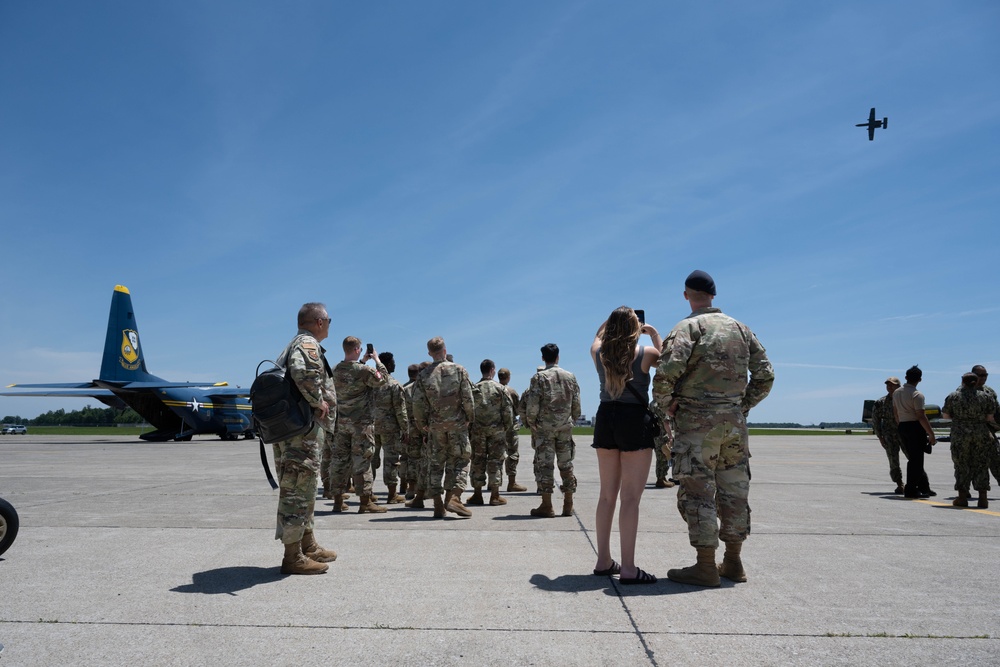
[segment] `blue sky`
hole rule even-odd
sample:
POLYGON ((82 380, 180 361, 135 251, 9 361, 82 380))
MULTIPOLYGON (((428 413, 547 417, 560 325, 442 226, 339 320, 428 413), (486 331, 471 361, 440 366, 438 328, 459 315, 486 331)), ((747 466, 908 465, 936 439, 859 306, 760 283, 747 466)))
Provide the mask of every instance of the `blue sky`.
MULTIPOLYGON (((304 301, 324 300, 333 316, 328 356, 336 362, 342 337, 353 334, 395 353, 403 378, 406 364, 426 359, 426 340, 438 334, 475 379, 484 356, 512 369, 514 386, 526 388, 544 342, 562 347, 561 365, 578 374, 586 415, 597 411, 597 379, 587 350, 599 323, 621 303, 642 309, 663 334, 689 312, 681 294, 685 275, 698 267, 715 276, 719 308, 752 326, 776 367, 777 384, 750 421, 855 421, 863 400, 882 394, 884 378, 919 363, 928 400, 940 403, 974 362, 1000 373, 996 213, 1000 207, 1000 5, 994 2, 683 3, 675 2, 123 2, 0 2, 0 277, 0 383, 89 380, 97 376, 113 286, 124 283, 132 294, 150 372, 171 380, 251 382, 258 360, 274 357, 295 331, 295 312, 304 301), (872 105, 891 122, 871 143, 860 127, 872 105)), ((1 397, 0 416, 84 407, 85 400, 1 397)))

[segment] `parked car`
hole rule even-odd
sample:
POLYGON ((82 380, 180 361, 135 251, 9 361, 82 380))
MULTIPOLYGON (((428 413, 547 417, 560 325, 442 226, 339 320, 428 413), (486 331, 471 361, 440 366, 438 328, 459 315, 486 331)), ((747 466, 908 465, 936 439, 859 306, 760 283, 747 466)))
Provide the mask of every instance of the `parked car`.
POLYGON ((25 425, 21 425, 5 424, 2 430, 2 434, 27 434, 27 428, 25 425))

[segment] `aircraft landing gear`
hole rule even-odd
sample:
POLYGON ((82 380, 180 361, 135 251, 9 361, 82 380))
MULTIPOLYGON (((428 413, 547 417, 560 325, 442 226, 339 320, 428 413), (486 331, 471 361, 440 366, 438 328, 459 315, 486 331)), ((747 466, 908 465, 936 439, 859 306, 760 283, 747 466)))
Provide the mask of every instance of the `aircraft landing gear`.
POLYGON ((10 547, 17 535, 19 527, 19 518, 17 513, 13 506, 4 499, 0 498, 0 554, 2 554, 10 547))

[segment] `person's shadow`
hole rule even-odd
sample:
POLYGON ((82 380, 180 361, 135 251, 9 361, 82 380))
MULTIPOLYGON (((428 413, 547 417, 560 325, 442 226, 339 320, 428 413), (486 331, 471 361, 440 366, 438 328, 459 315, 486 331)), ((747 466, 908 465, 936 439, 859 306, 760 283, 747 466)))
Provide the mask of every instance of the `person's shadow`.
MULTIPOLYGON (((697 592, 701 587, 675 583, 665 578, 658 578, 656 583, 640 585, 623 585, 608 576, 597 576, 590 574, 569 574, 551 578, 541 574, 534 574, 529 579, 530 583, 540 589, 552 592, 577 593, 603 590, 606 595, 627 597, 672 595, 697 592)), ((732 587, 733 583, 723 580, 722 587, 732 587)))
POLYGON ((276 567, 265 568, 248 566, 236 566, 205 571, 193 574, 191 584, 175 587, 170 591, 183 593, 220 594, 236 595, 237 591, 245 590, 257 585, 271 583, 282 580, 288 576, 280 573, 280 568, 276 567))

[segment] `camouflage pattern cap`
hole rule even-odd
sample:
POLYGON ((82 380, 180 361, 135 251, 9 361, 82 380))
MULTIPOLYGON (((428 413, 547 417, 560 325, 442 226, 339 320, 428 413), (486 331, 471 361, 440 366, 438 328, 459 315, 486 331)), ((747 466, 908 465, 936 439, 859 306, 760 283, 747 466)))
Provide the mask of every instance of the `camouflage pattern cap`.
POLYGON ((700 270, 695 270, 689 275, 685 281, 685 287, 693 290, 707 293, 716 296, 716 287, 713 279, 708 273, 700 270))

